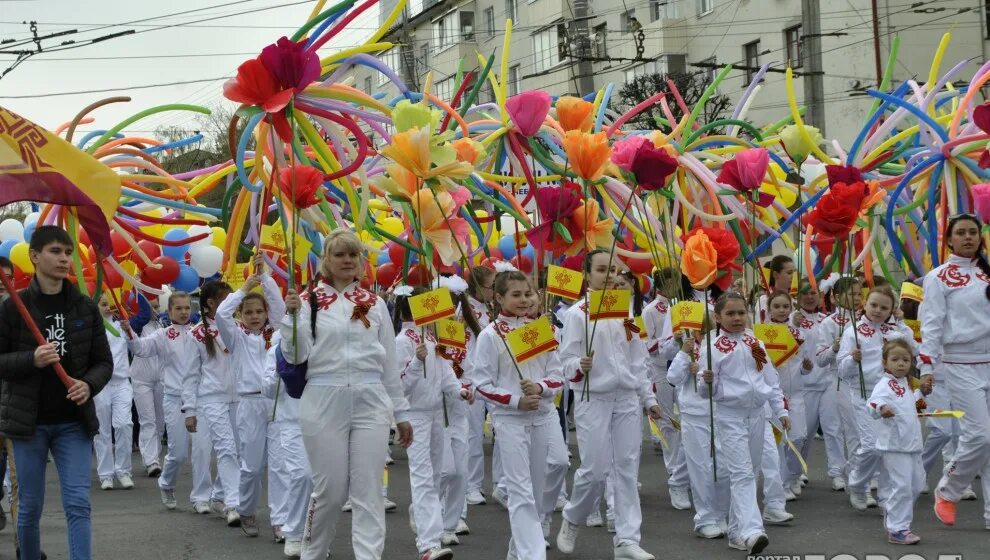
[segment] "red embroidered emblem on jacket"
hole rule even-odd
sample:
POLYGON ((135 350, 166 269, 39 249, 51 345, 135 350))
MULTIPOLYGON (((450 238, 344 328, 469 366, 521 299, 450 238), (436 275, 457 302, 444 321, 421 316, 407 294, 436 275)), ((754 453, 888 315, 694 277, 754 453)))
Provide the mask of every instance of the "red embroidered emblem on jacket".
POLYGON ((953 264, 949 264, 937 274, 938 277, 947 287, 954 288, 966 286, 970 280, 969 274, 963 273, 958 265, 953 264))
POLYGON ((658 301, 655 306, 655 307, 659 313, 666 314, 668 311, 668 307, 667 303, 662 301, 658 301))
POLYGON ((729 337, 722 336, 717 339, 714 346, 717 350, 725 354, 727 354, 734 350, 737 344, 737 342, 728 338, 729 337))
POLYGON ((182 333, 173 327, 168 327, 170 328, 166 331, 166 335, 169 340, 174 340, 178 338, 181 334, 182 333))
POLYGON ((337 300, 337 294, 333 293, 326 293, 321 287, 313 291, 316 298, 317 306, 319 310, 327 310, 337 300))
POLYGON ((872 327, 865 323, 861 323, 857 329, 859 333, 867 337, 871 337, 875 334, 876 330, 872 327))
POLYGON ((905 389, 894 379, 889 379, 888 382, 889 387, 891 388, 898 397, 903 397, 905 393, 905 389))

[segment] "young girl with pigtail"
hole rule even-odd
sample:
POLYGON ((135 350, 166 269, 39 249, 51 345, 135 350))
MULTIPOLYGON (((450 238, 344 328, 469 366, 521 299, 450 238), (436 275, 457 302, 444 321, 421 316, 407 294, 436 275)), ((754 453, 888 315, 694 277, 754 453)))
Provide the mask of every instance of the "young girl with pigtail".
MULTIPOLYGON (((477 266, 472 268, 468 278, 468 288, 460 295, 459 315, 467 327, 467 355, 465 377, 471 378, 471 361, 478 336, 491 320, 495 269, 484 266, 477 266)), ((466 517, 468 505, 480 505, 486 503, 483 487, 485 469, 484 458, 484 426, 488 411, 487 403, 479 399, 468 407, 468 454, 466 503, 462 517, 466 517)))

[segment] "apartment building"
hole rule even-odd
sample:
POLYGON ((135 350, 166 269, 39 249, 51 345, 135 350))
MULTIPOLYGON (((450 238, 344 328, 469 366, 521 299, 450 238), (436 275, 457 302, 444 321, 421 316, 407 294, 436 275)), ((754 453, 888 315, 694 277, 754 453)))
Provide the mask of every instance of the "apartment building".
MULTIPOLYGON (((433 71, 433 92, 447 100, 454 94, 458 72, 479 68, 478 55, 500 54, 508 18, 513 20, 508 84, 509 94, 530 89, 545 89, 554 95, 585 93, 612 83, 618 86, 636 76, 654 72, 683 71, 714 74, 727 63, 735 66, 719 88, 734 101, 740 98, 761 64, 772 63, 749 111, 749 118, 760 125, 785 116, 788 109, 783 71, 789 60, 796 73, 795 90, 800 105, 810 106, 809 119, 848 147, 865 119, 872 101, 865 91, 877 83, 877 55, 884 66, 896 34, 900 37, 899 55, 893 73, 895 85, 912 78, 925 83, 941 38, 948 30, 953 34, 939 76, 962 60, 973 59, 952 79, 962 85, 987 58, 989 0, 594 0, 410 0, 403 19, 385 37, 398 45, 379 56, 414 89, 422 88, 426 72, 433 71), (820 51, 820 63, 813 57, 820 51)), ((393 98, 398 92, 381 73, 360 66, 351 72, 355 86, 393 98)), ((396 0, 382 2, 382 19, 395 5, 396 0)), ((483 100, 491 100, 491 91, 484 89, 483 100)))

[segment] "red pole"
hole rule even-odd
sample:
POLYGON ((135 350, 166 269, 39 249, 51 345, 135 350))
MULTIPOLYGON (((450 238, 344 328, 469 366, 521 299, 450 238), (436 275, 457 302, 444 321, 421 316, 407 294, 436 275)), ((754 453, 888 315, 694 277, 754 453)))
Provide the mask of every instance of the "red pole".
MULTIPOLYGON (((47 339, 41 333, 19 296, 11 279, 1 267, 0 270, 0 281, 4 286, 22 318, 33 336, 40 346, 48 343, 47 339)), ((76 380, 68 375, 61 364, 57 362, 52 365, 57 376, 67 389, 71 389, 75 384, 76 380)))

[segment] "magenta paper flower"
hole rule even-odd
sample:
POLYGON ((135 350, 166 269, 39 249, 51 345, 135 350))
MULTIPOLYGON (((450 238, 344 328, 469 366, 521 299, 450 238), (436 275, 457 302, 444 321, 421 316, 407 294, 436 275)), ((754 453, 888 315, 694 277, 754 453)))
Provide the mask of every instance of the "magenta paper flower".
POLYGON ((276 44, 265 47, 259 57, 261 61, 276 79, 283 89, 290 89, 297 93, 301 93, 306 86, 319 78, 321 70, 319 57, 315 52, 307 51, 303 43, 293 41, 283 36, 278 40, 276 44))
POLYGON ((971 187, 970 191, 972 195, 974 203, 974 210, 984 223, 990 222, 990 183, 985 183, 981 184, 976 184, 971 187))
POLYGON ((567 229, 572 239, 580 237, 581 233, 568 217, 581 205, 581 198, 572 188, 564 187, 545 187, 538 189, 535 193, 536 202, 541 216, 541 224, 530 229, 526 233, 527 240, 534 248, 555 252, 562 251, 571 245, 571 241, 565 239, 557 232, 555 223, 559 222, 567 229))
POLYGON ((515 126, 522 135, 528 137, 535 135, 539 130, 549 112, 551 104, 551 97, 546 91, 538 90, 530 90, 509 98, 506 102, 506 109, 515 126))
POLYGON ((772 203, 774 196, 758 191, 768 170, 769 162, 769 155, 766 149, 760 148, 751 148, 737 153, 734 159, 728 161, 724 164, 717 178, 718 183, 730 185, 738 191, 745 193, 758 192, 757 204, 762 207, 767 207, 772 203))
POLYGON ((613 145, 613 150, 611 156, 611 161, 624 171, 631 173, 636 155, 643 146, 648 143, 652 143, 649 139, 643 136, 632 136, 624 140, 617 142, 613 145))

